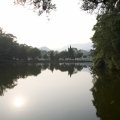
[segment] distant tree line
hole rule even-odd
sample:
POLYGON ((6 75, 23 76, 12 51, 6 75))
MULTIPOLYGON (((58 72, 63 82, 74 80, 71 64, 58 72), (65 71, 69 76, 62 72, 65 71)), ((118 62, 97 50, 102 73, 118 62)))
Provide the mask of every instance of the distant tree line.
POLYGON ((2 28, 0 28, 0 59, 1 63, 3 60, 4 62, 11 61, 37 61, 42 60, 57 61, 61 59, 63 60, 67 59, 65 58, 70 59, 81 58, 83 55, 82 51, 77 49, 78 48, 71 48, 71 45, 69 49, 68 47, 68 50, 62 51, 61 52, 55 51, 49 51, 41 50, 35 47, 29 46, 25 44, 21 44, 17 43, 15 39, 17 38, 14 35, 10 34, 4 32, 2 28))
MULTIPOLYGON (((94 26, 93 31, 94 29, 94 34, 92 38, 91 39, 93 43, 93 46, 94 48, 92 52, 94 57, 94 63, 95 67, 102 67, 103 69, 103 66, 109 69, 120 69, 120 30, 120 0, 82 0, 80 1, 81 9, 88 12, 95 12, 97 16, 97 22, 94 26)), ((31 1, 29 5, 31 6, 32 5, 36 7, 39 12, 39 13, 44 13, 38 10, 41 8, 43 12, 47 11, 52 10, 56 8, 54 4, 52 4, 51 0, 29 0, 31 1), (40 7, 41 2, 43 3, 40 7), (55 7, 52 7, 53 5, 55 7), (49 7, 50 5, 51 7, 49 7)), ((15 5, 16 4, 20 4, 24 5, 28 2, 25 0, 14 0, 15 5)), ((72 54, 71 57, 73 57, 72 54)), ((66 8, 67 10, 67 5, 66 8)), ((40 15, 42 14, 38 14, 40 15)), ((69 3, 68 4, 69 6, 69 3)))
POLYGON ((84 55, 82 51, 83 50, 79 50, 76 48, 72 48, 71 46, 67 49, 69 50, 64 50, 60 52, 58 51, 49 51, 41 50, 41 59, 45 59, 53 61, 70 61, 68 60, 72 61, 70 60, 75 60, 75 58, 83 58, 81 57, 86 58, 88 57, 86 56, 92 56, 92 52, 90 51, 89 50, 88 55, 84 55))
POLYGON ((56 60, 54 61, 59 60, 61 59, 66 60, 66 58, 69 59, 73 59, 82 57, 83 55, 82 51, 77 49, 78 48, 71 48, 71 45, 69 49, 68 47, 68 51, 66 50, 60 52, 56 51, 51 51, 50 56, 50 58, 52 61, 56 60))

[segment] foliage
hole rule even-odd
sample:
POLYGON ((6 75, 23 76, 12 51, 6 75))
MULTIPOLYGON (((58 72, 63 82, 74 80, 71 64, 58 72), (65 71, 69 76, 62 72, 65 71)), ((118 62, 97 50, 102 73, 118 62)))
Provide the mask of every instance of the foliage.
POLYGON ((40 59, 41 57, 41 53, 39 49, 37 48, 33 48, 29 50, 29 57, 33 59, 31 60, 40 59))
POLYGON ((114 68, 119 69, 120 67, 120 53, 119 55, 120 51, 120 33, 119 35, 120 27, 120 14, 117 10, 117 9, 113 11, 108 13, 104 13, 103 15, 99 15, 97 18, 97 23, 94 27, 93 29, 95 32, 92 38, 92 41, 94 45, 93 44, 94 50, 94 54, 95 58, 94 61, 96 65, 99 64, 99 61, 103 61, 107 67, 111 69, 114 68))
POLYGON ((120 50, 120 33, 119 35, 120 27, 120 0, 83 0, 82 9, 84 10, 93 11, 97 9, 99 9, 98 12, 99 12, 97 16, 97 21, 96 25, 94 25, 93 29, 95 32, 92 38, 90 39, 92 40, 94 49, 92 50, 92 54, 94 57, 95 68, 97 66, 102 67, 104 66, 110 69, 120 69, 120 54, 119 56, 120 50))
MULTIPOLYGON (((98 13, 102 13, 106 11, 113 11, 116 7, 120 9, 120 1, 118 0, 83 0, 79 2, 82 2, 81 9, 82 9, 86 11, 92 12, 97 9, 98 13)), ((52 4, 52 0, 14 0, 14 3, 17 4, 26 6, 27 5, 31 6, 33 9, 33 10, 38 12, 38 15, 40 15, 45 12, 48 13, 50 13, 50 11, 56 9, 56 8, 55 4, 52 4)))
POLYGON ((26 6, 30 5, 28 6, 32 7, 33 11, 35 11, 39 14, 37 15, 40 15, 45 12, 48 13, 52 12, 51 11, 51 10, 55 10, 56 8, 55 4, 53 4, 51 0, 14 0, 14 4, 26 6))
POLYGON ((0 61, 4 61, 17 60, 25 60, 32 59, 32 60, 41 58, 41 53, 39 49, 31 47, 32 46, 28 46, 24 44, 20 44, 15 41, 15 37, 16 38, 14 35, 5 33, 0 27, 0 61))
POLYGON ((49 56, 46 54, 44 54, 43 57, 43 59, 49 59, 49 56))
POLYGON ((60 58, 64 59, 65 61, 65 57, 66 59, 68 56, 68 52, 67 51, 64 51, 60 52, 60 58))
POLYGON ((50 52, 45 50, 41 50, 41 58, 45 59, 49 59, 50 53, 50 52))
POLYGON ((107 11, 109 11, 109 12, 114 10, 115 8, 116 10, 116 6, 119 10, 120 8, 120 1, 118 0, 82 0, 83 2, 81 7, 83 10, 92 12, 97 9, 98 11, 98 13, 103 13, 107 11))
MULTIPOLYGON (((70 45, 70 49, 69 47, 67 52, 67 50, 59 52, 57 51, 50 51, 50 55, 48 56, 50 56, 50 60, 53 61, 57 61, 61 58, 62 60, 63 58, 65 62, 66 58, 73 59, 77 58, 81 58, 83 55, 82 51, 81 50, 77 50, 77 48, 72 48, 70 45)), ((47 55, 47 50, 46 53, 47 55)))
POLYGON ((77 50, 77 51, 75 55, 76 58, 80 58, 84 55, 83 54, 81 50, 77 50))
POLYGON ((51 61, 55 60, 54 59, 54 51, 51 51, 50 56, 51 61))
POLYGON ((54 60, 58 61, 60 57, 59 54, 58 50, 57 52, 56 50, 54 53, 54 60))
POLYGON ((68 47, 68 51, 60 51, 62 52, 55 51, 51 51, 39 50, 38 48, 29 46, 25 44, 20 44, 15 41, 15 37, 16 38, 14 35, 5 33, 1 28, 0 30, 0 62, 4 62, 19 61, 24 61, 22 62, 27 61, 25 62, 30 61, 37 61, 37 63, 40 59, 42 60, 53 61, 57 61, 61 58, 62 59, 66 60, 66 58, 73 59, 77 58, 81 58, 83 55, 82 51, 77 49, 78 48, 72 48, 71 45, 69 49, 68 47))
POLYGON ((71 45, 69 49, 68 47, 68 58, 75 59, 75 57, 73 49, 72 50, 71 45))

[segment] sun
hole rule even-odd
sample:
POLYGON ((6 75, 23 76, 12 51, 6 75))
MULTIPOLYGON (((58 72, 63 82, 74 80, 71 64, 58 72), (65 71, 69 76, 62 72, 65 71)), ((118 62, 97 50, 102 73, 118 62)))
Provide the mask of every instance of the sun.
POLYGON ((14 106, 17 107, 22 107, 23 106, 25 101, 24 100, 23 98, 16 98, 13 103, 14 103, 14 106))

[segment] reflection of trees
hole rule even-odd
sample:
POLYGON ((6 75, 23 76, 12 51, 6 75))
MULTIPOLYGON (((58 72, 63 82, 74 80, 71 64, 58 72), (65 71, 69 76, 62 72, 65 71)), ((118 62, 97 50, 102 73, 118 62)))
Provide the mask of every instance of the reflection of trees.
POLYGON ((46 64, 42 64, 41 67, 42 70, 46 70, 49 66, 49 63, 44 63, 46 64))
POLYGON ((52 62, 50 65, 50 69, 53 73, 54 69, 54 64, 52 62))
POLYGON ((94 85, 92 89, 91 90, 94 98, 93 103, 93 104, 96 108, 97 112, 97 116, 101 118, 101 120, 120 120, 120 72, 113 72, 107 71, 97 70, 93 72, 93 81, 94 85))
POLYGON ((52 64, 54 63, 50 64, 50 69, 53 73, 54 68, 57 70, 59 70, 63 72, 66 71, 68 71, 68 75, 72 76, 71 75, 76 73, 77 73, 77 72, 82 70, 83 68, 84 67, 80 65, 70 64, 60 64, 62 65, 58 64, 52 64))
POLYGON ((0 95, 3 95, 6 90, 6 89, 10 89, 17 85, 17 79, 22 78, 26 78, 28 76, 32 75, 37 76, 41 71, 41 67, 35 64, 28 65, 24 64, 26 65, 12 65, 9 64, 5 65, 1 65, 0 68, 0 95))
POLYGON ((47 63, 43 64, 42 63, 40 64, 10 64, 0 65, 0 95, 2 96, 6 90, 6 89, 10 89, 14 88, 17 84, 17 80, 20 78, 25 78, 32 75, 36 76, 41 73, 42 70, 46 70, 47 68, 51 70, 53 73, 54 69, 62 71, 68 71, 68 75, 72 76, 71 75, 76 73, 77 73, 77 72, 82 70, 83 66, 79 65, 71 64, 60 64, 54 63, 56 64, 50 63, 52 64, 47 63))

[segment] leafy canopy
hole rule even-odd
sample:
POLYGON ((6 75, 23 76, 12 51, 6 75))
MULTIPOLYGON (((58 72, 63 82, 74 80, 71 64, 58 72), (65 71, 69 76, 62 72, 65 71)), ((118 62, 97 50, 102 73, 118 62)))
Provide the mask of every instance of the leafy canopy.
POLYGON ((100 13, 105 13, 107 11, 112 11, 117 8, 118 9, 120 9, 120 0, 82 0, 83 2, 81 7, 83 10, 93 12, 91 11, 97 10, 99 14, 100 13))
POLYGON ((120 33, 119 35, 120 31, 120 14, 117 10, 113 11, 108 14, 109 13, 105 13, 103 14, 98 16, 97 18, 97 22, 93 29, 95 32, 92 38, 92 43, 93 41, 95 52, 94 50, 95 61, 96 65, 101 58, 109 68, 113 68, 113 66, 116 68, 120 68, 120 61, 119 63, 120 57, 120 33))
MULTIPOLYGON (((99 12, 97 13, 102 13, 106 11, 111 11, 115 9, 116 7, 120 9, 120 0, 84 0, 80 1, 82 0, 79 1, 82 2, 81 9, 83 9, 85 11, 94 12, 92 11, 96 10, 99 12)), ((48 13, 52 12, 51 11, 56 9, 56 5, 52 3, 52 0, 14 0, 15 5, 16 4, 23 5, 27 5, 32 6, 33 10, 38 12, 38 15, 40 15, 45 12, 48 13)))
POLYGON ((26 6, 28 5, 31 6, 32 9, 38 13, 38 15, 40 15, 45 12, 48 13, 52 12, 51 11, 56 9, 55 3, 54 5, 51 0, 14 0, 14 4, 26 6))

